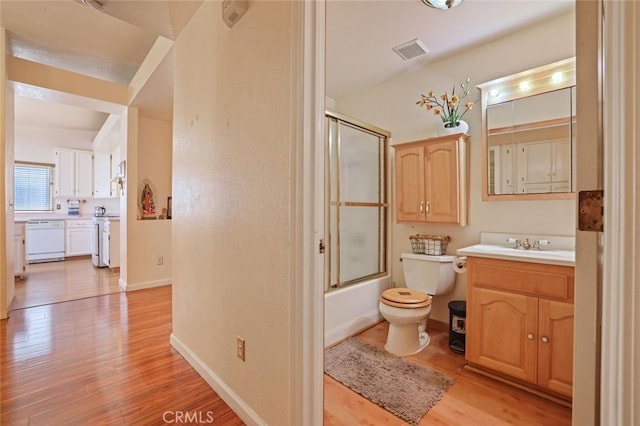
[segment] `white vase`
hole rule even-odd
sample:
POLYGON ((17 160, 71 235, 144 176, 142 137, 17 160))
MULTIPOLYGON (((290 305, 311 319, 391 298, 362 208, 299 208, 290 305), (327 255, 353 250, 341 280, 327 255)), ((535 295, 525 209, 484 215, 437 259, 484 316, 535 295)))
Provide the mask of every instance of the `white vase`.
POLYGON ((454 127, 441 127, 438 133, 439 136, 443 136, 452 134, 463 133, 468 133, 469 128, 468 123, 462 120, 457 121, 459 122, 458 126, 454 127))

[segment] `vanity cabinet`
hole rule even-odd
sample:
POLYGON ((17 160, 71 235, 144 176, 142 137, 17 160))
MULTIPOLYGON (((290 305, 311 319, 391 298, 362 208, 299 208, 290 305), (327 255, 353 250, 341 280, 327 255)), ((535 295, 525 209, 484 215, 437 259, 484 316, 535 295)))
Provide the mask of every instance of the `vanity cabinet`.
POLYGON ((93 153, 90 151, 86 151, 63 149, 56 149, 55 154, 55 197, 67 196, 72 197, 91 197, 93 194, 93 153))
POLYGON ((430 139, 395 145, 396 219, 398 223, 444 223, 465 226, 467 222, 468 176, 468 134, 455 134, 430 139))
POLYGON ((543 391, 549 391, 555 395, 567 398, 572 397, 574 307, 573 303, 574 285, 574 267, 475 257, 467 257, 468 273, 466 359, 470 365, 521 381, 543 391))

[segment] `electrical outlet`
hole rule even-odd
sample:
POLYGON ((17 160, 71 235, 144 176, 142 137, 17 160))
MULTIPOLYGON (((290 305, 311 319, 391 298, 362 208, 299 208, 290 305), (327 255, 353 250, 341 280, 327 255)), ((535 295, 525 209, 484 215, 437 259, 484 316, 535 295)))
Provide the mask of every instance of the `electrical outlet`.
POLYGON ((61 210, 61 204, 56 204, 56 210, 61 210))
POLYGON ((163 265, 163 256, 158 256, 157 261, 157 265, 163 265))
POLYGON ((237 351, 237 357, 243 361, 245 361, 245 340, 239 337, 237 337, 237 343, 236 347, 237 351))

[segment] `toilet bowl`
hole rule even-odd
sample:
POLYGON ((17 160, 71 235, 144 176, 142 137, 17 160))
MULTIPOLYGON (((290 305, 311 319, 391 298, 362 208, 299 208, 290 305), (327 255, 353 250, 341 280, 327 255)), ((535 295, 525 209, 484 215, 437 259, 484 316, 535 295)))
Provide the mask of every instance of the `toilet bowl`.
POLYGON ((433 297, 451 291, 455 283, 455 274, 453 268, 454 256, 436 256, 408 253, 402 253, 401 258, 406 287, 401 287, 385 290, 380 297, 379 309, 381 314, 389 323, 389 327, 385 349, 394 355, 401 356, 409 355, 419 352, 429 345, 430 338, 426 331, 426 327, 431 308, 433 297))
POLYGON ((426 324, 431 308, 432 297, 421 291, 404 288, 393 288, 384 291, 380 297, 379 309, 382 316, 390 323, 385 349, 388 352, 398 356, 410 355, 419 352, 429 344, 430 339, 426 331, 426 324))

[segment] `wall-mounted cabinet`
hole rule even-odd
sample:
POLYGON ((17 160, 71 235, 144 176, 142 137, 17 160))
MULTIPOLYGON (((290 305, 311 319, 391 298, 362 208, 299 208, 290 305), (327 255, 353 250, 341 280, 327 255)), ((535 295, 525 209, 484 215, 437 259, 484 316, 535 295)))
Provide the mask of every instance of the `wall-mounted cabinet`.
POLYGON ((62 149, 56 149, 55 154, 55 197, 92 197, 93 193, 93 153, 90 151, 86 151, 62 149))
POLYGON ((468 175, 468 134, 455 134, 429 139, 395 145, 396 221, 400 223, 443 223, 463 226, 467 225, 468 175))
MULTIPOLYGON (((112 149, 111 154, 111 178, 113 178, 120 175, 122 171, 121 170, 120 165, 122 161, 121 156, 121 145, 118 145, 112 149)), ((120 197, 120 187, 117 182, 110 181, 110 185, 111 197, 120 197)))
POLYGON ((94 198, 111 198, 111 154, 108 152, 94 152, 94 198))
POLYGON ((569 399, 572 395, 574 304, 574 267, 472 257, 468 257, 467 310, 466 333, 467 337, 466 358, 470 366, 491 371, 569 399))

